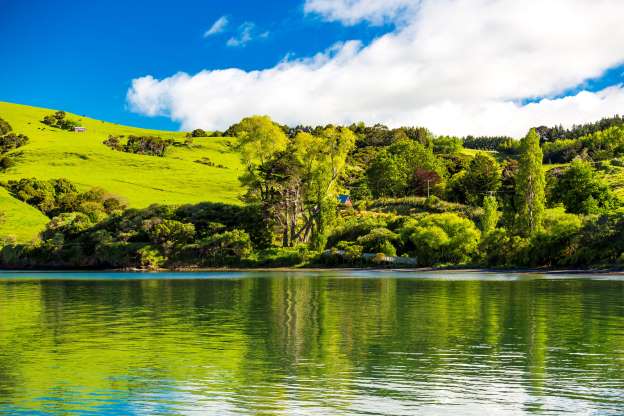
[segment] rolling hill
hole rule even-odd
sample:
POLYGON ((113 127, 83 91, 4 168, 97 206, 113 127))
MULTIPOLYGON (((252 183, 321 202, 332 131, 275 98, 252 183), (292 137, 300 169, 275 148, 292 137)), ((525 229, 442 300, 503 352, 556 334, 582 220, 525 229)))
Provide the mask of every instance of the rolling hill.
MULTIPOLYGON (((231 139, 214 137, 196 138, 191 146, 183 145, 185 133, 179 132, 150 130, 119 125, 68 113, 67 118, 77 121, 86 128, 86 132, 72 132, 46 126, 39 121, 56 110, 0 102, 0 117, 11 125, 14 132, 27 135, 30 139, 28 144, 9 153, 16 162, 15 166, 0 174, 1 181, 35 177, 39 179, 67 178, 84 191, 97 186, 125 200, 130 207, 142 208, 154 203, 171 204, 195 203, 206 201, 238 204, 241 190, 238 179, 241 172, 241 166, 238 154, 230 149, 231 139), (113 150, 102 143, 110 135, 152 135, 176 140, 175 146, 171 146, 164 157, 133 154, 113 150), (221 168, 195 162, 205 158, 225 167, 221 168)), ((34 239, 47 220, 40 212, 13 198, 2 188, 0 192, 0 211, 6 212, 0 226, 0 236, 13 235, 19 242, 34 239)))

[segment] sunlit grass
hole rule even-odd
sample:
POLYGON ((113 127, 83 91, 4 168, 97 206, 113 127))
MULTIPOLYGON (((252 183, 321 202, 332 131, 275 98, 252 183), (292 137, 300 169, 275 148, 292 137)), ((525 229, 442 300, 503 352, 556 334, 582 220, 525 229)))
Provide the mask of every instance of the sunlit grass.
MULTIPOLYGON (((83 133, 70 132, 46 126, 39 121, 46 115, 51 114, 52 110, 0 102, 0 116, 10 123, 16 133, 26 134, 31 139, 27 145, 11 152, 17 164, 0 175, 2 181, 14 179, 35 177, 41 179, 66 178, 75 183, 83 190, 99 187, 122 198, 132 207, 142 208, 154 203, 171 204, 196 203, 204 201, 238 203, 241 190, 238 179, 241 172, 240 156, 228 147, 232 139, 224 138, 195 138, 191 147, 183 145, 185 133, 142 129, 118 125, 68 113, 67 118, 78 121, 88 130, 83 133), (109 135, 131 135, 151 135, 174 139, 178 145, 169 148, 165 157, 130 154, 110 149, 102 143, 109 135), (206 157, 224 169, 194 162, 206 157)), ((3 227, 3 233, 9 230, 13 234, 21 234, 18 228, 21 224, 7 221, 3 227)), ((10 210, 10 196, 4 194, 0 202, 0 210, 10 210)))

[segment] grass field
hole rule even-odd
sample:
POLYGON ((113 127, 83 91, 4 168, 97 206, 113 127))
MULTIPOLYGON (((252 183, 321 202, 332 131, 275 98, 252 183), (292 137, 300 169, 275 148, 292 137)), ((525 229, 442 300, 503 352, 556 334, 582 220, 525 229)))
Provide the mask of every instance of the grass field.
POLYGON ((0 211, 3 215, 0 219, 0 237, 5 238, 13 239, 18 242, 28 242, 36 238, 49 220, 45 215, 35 208, 12 197, 5 188, 0 188, 0 211))
MULTIPOLYGON (((233 139, 223 138, 195 138, 192 146, 171 146, 164 157, 131 154, 113 150, 101 143, 110 135, 150 135, 174 139, 182 145, 185 133, 149 130, 118 125, 68 113, 67 118, 78 121, 88 130, 83 133, 70 132, 46 126, 39 121, 54 110, 0 102, 0 117, 10 123, 14 132, 27 135, 30 139, 29 144, 11 152, 17 164, 0 175, 2 181, 27 177, 35 177, 39 179, 66 178, 73 182, 82 190, 98 187, 121 197, 132 207, 145 207, 153 203, 172 204, 195 203, 204 201, 238 203, 241 190, 238 180, 241 170, 239 155, 229 149, 228 144, 233 139), (217 164, 225 165, 226 169, 209 166, 194 162, 203 158, 208 158, 217 164)), ((8 215, 0 227, 3 236, 8 231, 22 239, 31 239, 42 224, 32 216, 8 215)), ((3 189, 0 199, 0 210, 9 211, 17 209, 11 197, 3 189)))

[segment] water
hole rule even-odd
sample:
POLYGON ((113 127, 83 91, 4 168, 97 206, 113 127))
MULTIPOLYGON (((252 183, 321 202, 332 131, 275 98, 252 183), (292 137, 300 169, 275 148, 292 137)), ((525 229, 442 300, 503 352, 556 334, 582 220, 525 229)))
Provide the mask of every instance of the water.
POLYGON ((573 414, 624 415, 624 278, 616 276, 559 276, 555 277, 502 274, 325 272, 321 273, 226 273, 168 274, 60 273, 0 273, 0 414, 107 414, 114 415, 193 414, 338 415, 359 414, 404 415, 573 414))

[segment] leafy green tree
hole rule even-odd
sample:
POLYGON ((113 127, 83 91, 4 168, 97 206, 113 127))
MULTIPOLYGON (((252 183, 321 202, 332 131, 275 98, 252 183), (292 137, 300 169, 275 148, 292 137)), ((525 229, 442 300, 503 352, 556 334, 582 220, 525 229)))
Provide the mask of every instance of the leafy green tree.
POLYGON ((55 234, 60 233, 66 236, 74 236, 90 228, 93 224, 87 215, 77 212, 73 212, 71 213, 63 213, 53 218, 47 225, 43 233, 44 238, 53 237, 55 234))
POLYGON ((451 155, 456 154, 461 151, 463 147, 463 143, 461 139, 457 137, 449 136, 441 136, 433 139, 433 143, 434 153, 439 153, 451 155))
POLYGON ((319 250, 325 247, 330 226, 335 216, 337 202, 338 180, 344 171, 347 157, 355 145, 355 136, 348 128, 340 128, 328 127, 318 132, 317 136, 312 136, 307 133, 299 133, 295 138, 293 145, 293 151, 302 167, 301 171, 303 188, 301 194, 305 211, 303 228, 294 237, 303 236, 303 242, 308 239, 304 237, 309 233, 313 248, 319 250))
POLYGON ((191 137, 207 137, 208 135, 208 134, 205 130, 201 129, 194 129, 191 133, 191 137))
POLYGON ((403 242, 409 250, 418 258, 418 262, 423 265, 430 265, 438 263, 463 263, 469 261, 476 255, 480 236, 480 232, 472 221, 452 213, 444 213, 440 214, 430 214, 419 220, 410 220, 400 229, 403 242))
POLYGON ((542 164, 543 155, 540 146, 540 139, 535 129, 531 129, 525 138, 521 140, 518 172, 516 176, 517 214, 517 228, 520 234, 526 236, 534 234, 541 229, 545 204, 545 186, 546 182, 544 170, 542 164))
POLYGON ((266 163, 275 153, 285 150, 288 143, 288 139, 282 129, 267 116, 253 116, 245 118, 239 122, 236 128, 237 148, 241 154, 243 162, 248 169, 253 169, 266 163))
POLYGON ((406 170, 399 158, 393 155, 386 150, 382 150, 373 160, 367 169, 366 174, 368 181, 368 187, 374 197, 391 196, 393 197, 403 195, 407 182, 406 170))
POLYGON ((483 203, 483 208, 484 212, 481 218, 481 228, 484 235, 486 235, 493 231, 497 226, 500 215, 498 211, 498 204, 497 199, 493 196, 485 196, 483 203))
POLYGON ((403 139, 395 142, 377 154, 370 164, 366 172, 369 187, 374 197, 390 196, 395 197, 409 195, 426 195, 426 181, 423 185, 424 176, 436 176, 435 185, 445 176, 446 171, 444 163, 434 155, 433 150, 415 141, 408 139, 403 139), (423 175, 424 171, 431 174, 423 175))
POLYGON ((210 236, 200 242, 200 246, 203 254, 206 256, 211 256, 215 262, 218 257, 229 257, 244 258, 250 255, 252 250, 251 241, 247 233, 238 229, 230 231, 226 231, 222 233, 210 236))
POLYGON ((501 170, 499 165, 493 157, 484 153, 478 153, 472 160, 469 165, 463 178, 462 183, 467 202, 473 205, 482 205, 484 197, 489 193, 497 192, 501 185, 501 170))
POLYGON ((579 214, 594 214, 615 208, 618 204, 618 200, 610 190, 608 184, 602 179, 598 177, 595 170, 590 163, 576 158, 572 163, 555 181, 550 193, 550 203, 562 203, 568 212, 579 214))
POLYGON ((158 247, 147 245, 138 250, 137 252, 139 259, 139 264, 142 268, 150 270, 157 270, 161 268, 166 262, 166 258, 163 256, 158 247))

